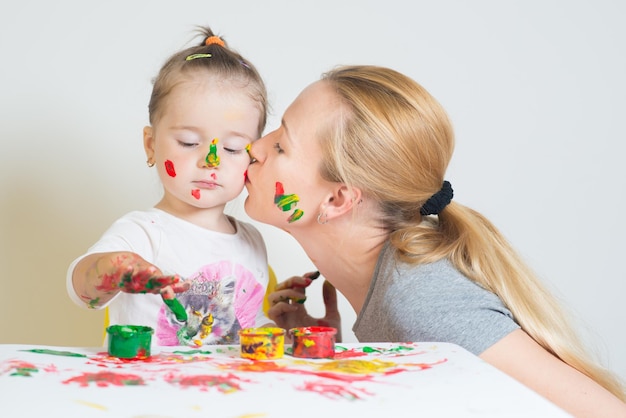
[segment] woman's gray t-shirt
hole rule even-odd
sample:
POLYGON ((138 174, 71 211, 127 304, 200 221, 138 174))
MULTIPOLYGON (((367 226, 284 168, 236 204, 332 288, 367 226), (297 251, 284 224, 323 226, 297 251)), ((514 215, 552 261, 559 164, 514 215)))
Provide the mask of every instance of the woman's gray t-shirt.
POLYGON ((447 342, 454 343, 477 355, 482 352, 514 330, 519 328, 511 313, 497 296, 469 279, 457 270, 449 260, 443 259, 433 263, 420 265, 412 265, 397 261, 392 246, 386 245, 381 252, 367 297, 354 325, 353 330, 359 342, 447 342))

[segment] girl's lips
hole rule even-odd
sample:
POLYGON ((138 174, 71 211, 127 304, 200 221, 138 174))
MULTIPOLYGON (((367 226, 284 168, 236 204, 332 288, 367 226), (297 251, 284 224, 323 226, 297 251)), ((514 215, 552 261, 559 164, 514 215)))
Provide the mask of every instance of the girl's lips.
POLYGON ((193 184, 199 188, 206 189, 214 189, 221 186, 218 183, 210 181, 194 181, 193 184))

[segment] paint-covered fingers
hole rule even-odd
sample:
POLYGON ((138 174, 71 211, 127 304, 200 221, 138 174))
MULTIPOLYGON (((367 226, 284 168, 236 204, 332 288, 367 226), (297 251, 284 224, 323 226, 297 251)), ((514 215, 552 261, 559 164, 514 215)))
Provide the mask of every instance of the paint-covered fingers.
POLYGON ((295 288, 289 288, 275 291, 268 296, 268 300, 271 306, 274 306, 280 303, 290 304, 295 303, 302 304, 306 299, 304 288, 300 287, 295 288))
POLYGON ((129 293, 161 293, 163 289, 169 286, 172 292, 177 293, 180 288, 182 281, 180 277, 175 275, 171 276, 159 276, 151 275, 151 270, 140 270, 127 275, 124 275, 119 285, 122 291, 129 293))
POLYGON ((171 300, 175 298, 175 294, 184 292, 188 290, 191 286, 191 279, 186 279, 188 280, 179 281, 173 284, 166 286, 160 290, 161 296, 162 294, 163 299, 171 300))
POLYGON ((312 282, 314 280, 319 277, 320 273, 318 271, 306 273, 302 276, 294 276, 276 285, 275 290, 281 290, 293 288, 305 288, 309 286, 312 282))
POLYGON ((187 280, 182 280, 175 283, 170 286, 172 289, 174 293, 182 293, 190 289, 192 283, 192 279, 185 279, 187 280))

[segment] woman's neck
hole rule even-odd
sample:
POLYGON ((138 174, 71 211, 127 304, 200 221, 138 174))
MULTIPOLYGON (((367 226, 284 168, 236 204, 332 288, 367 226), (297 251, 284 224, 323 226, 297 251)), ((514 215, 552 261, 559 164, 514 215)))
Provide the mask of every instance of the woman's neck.
POLYGON ((320 272, 331 284, 344 295, 357 314, 360 312, 368 292, 374 270, 381 250, 389 235, 377 228, 331 222, 324 225, 316 225, 308 231, 292 231, 293 235, 300 243, 304 250, 320 272), (298 237, 298 232, 303 235, 298 237))

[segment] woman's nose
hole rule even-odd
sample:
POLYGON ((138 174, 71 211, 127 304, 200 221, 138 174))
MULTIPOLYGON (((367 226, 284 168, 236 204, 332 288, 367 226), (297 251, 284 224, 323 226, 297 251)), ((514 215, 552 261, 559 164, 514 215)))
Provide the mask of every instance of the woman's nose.
POLYGON ((250 155, 251 163, 260 162, 264 162, 267 153, 266 152, 267 135, 266 135, 253 142, 250 147, 250 155))

